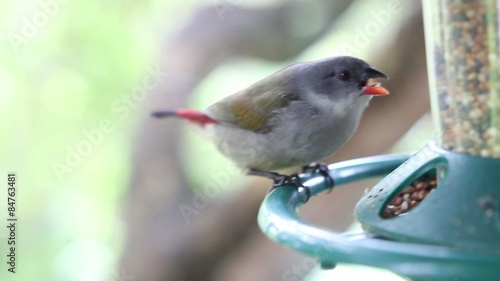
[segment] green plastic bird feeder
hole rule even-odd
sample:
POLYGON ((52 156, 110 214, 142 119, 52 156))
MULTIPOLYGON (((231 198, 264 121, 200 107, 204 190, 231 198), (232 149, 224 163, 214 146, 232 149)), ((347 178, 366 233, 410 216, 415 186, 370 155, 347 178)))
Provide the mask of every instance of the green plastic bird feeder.
MULTIPOLYGON (((338 163, 330 166, 330 173, 338 186, 361 179, 389 174, 359 201, 355 210, 355 216, 365 231, 361 233, 338 233, 312 225, 302 220, 297 214, 298 207, 305 203, 305 197, 292 186, 277 188, 266 197, 260 209, 258 221, 263 232, 277 242, 318 259, 323 268, 332 268, 339 262, 361 264, 384 268, 413 280, 500 280, 500 16, 500 2, 493 0, 424 0, 426 40, 433 117, 439 132, 437 139, 412 156, 398 155, 377 156, 338 163)), ((311 187, 311 196, 328 189, 322 175, 302 175, 303 184, 311 187)))

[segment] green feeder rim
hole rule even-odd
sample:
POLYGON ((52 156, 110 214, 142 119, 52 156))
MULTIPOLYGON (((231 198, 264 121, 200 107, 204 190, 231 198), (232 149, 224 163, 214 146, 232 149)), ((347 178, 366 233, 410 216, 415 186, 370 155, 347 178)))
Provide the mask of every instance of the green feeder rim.
MULTIPOLYGON (((369 232, 353 233, 339 233, 309 223, 301 219, 297 213, 300 206, 304 204, 305 198, 293 185, 284 185, 272 191, 264 200, 259 211, 258 223, 262 231, 271 239, 285 246, 313 257, 319 260, 323 268, 333 268, 338 262, 361 264, 384 268, 404 276, 429 280, 444 280, 453 276, 459 271, 461 280, 477 280, 478 275, 483 276, 498 276, 500 267, 500 256, 490 253, 479 253, 469 250, 437 245, 431 245, 393 241, 377 237, 369 232)), ((333 164, 329 166, 330 174, 335 180, 335 187, 368 178, 383 176, 390 173, 408 159, 412 155, 403 155, 399 154, 368 157, 333 164)), ((301 180, 304 185, 310 187, 312 196, 328 189, 327 183, 323 176, 319 174, 313 175, 301 175, 301 180)))

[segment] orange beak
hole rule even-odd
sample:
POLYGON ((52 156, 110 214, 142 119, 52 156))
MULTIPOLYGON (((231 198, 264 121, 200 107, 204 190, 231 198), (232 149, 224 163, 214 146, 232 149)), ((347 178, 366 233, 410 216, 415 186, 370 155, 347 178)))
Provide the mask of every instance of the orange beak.
POLYGON ((362 94, 377 96, 389 95, 389 91, 383 87, 382 88, 381 83, 374 83, 373 79, 376 78, 380 78, 389 79, 389 77, 384 73, 372 67, 369 67, 365 69, 365 71, 362 77, 365 82, 366 87, 365 85, 362 89, 362 94))
POLYGON ((377 96, 389 95, 390 93, 387 89, 381 86, 381 83, 376 83, 362 87, 362 94, 377 96))

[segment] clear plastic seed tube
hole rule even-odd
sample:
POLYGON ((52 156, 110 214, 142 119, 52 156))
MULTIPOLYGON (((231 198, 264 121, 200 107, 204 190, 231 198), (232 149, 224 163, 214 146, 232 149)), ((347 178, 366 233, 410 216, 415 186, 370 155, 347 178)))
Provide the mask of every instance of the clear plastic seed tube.
POLYGON ((500 23, 499 19, 500 9, 500 0, 424 0, 426 41, 430 87, 433 115, 438 130, 437 139, 441 146, 450 151, 485 157, 500 157, 500 43, 500 23))

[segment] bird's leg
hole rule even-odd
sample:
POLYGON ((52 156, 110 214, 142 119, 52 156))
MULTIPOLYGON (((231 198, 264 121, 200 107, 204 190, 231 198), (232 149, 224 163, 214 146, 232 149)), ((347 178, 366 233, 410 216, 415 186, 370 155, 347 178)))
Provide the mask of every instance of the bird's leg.
POLYGON ((296 186, 298 190, 302 189, 306 191, 306 203, 310 197, 310 188, 303 185, 302 184, 299 177, 297 173, 293 173, 289 175, 280 174, 275 172, 266 171, 255 169, 250 169, 247 171, 247 175, 251 175, 263 177, 273 180, 273 184, 269 192, 280 186, 287 184, 292 184, 296 186))
POLYGON ((304 173, 310 172, 314 172, 319 173, 324 176, 327 181, 328 181, 328 185, 330 186, 328 193, 332 191, 334 187, 335 182, 333 178, 330 175, 328 167, 326 164, 319 162, 313 162, 308 165, 302 167, 304 173))

